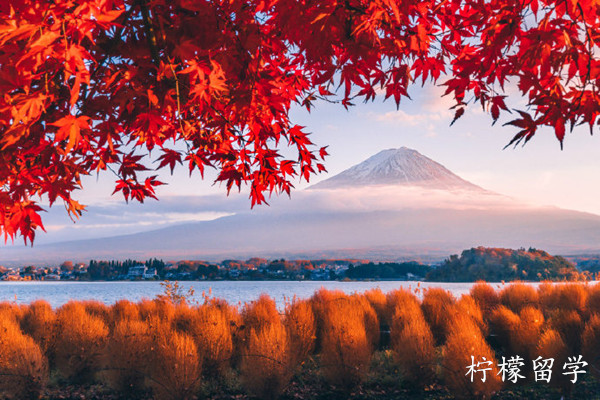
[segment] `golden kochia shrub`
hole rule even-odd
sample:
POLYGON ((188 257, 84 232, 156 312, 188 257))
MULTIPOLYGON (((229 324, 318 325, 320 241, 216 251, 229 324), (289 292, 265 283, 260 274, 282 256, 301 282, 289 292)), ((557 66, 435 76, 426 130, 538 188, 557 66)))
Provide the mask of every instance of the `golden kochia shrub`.
POLYGON ((493 351, 486 342, 479 329, 471 319, 459 315, 455 315, 444 347, 442 366, 444 382, 453 395, 460 398, 484 398, 489 399, 492 394, 500 390, 503 384, 498 374, 497 361, 493 351), (473 382, 471 382, 471 375, 467 374, 469 365, 485 362, 487 364, 481 364, 475 369, 492 368, 486 372, 485 382, 482 381, 482 372, 476 372, 473 376, 473 382))
POLYGON ((39 397, 45 385, 48 373, 46 360, 39 347, 31 337, 24 335, 14 321, 4 319, 0 319, 0 397, 20 399, 34 399, 39 397))
POLYGON ((368 300, 362 295, 355 294, 350 297, 350 301, 354 304, 356 308, 362 311, 367 335, 368 341, 373 351, 379 347, 380 334, 380 326, 376 311, 368 300))
POLYGON ((195 309, 183 302, 179 304, 175 305, 175 312, 173 318, 171 322, 173 329, 181 333, 188 334, 193 336, 198 329, 198 316, 197 309, 195 309))
POLYGON ((487 323, 484 319, 482 310, 478 304, 471 295, 462 295, 453 308, 451 312, 454 312, 469 317, 481 330, 485 337, 488 332, 488 327, 487 323))
POLYGON ((556 297, 555 293, 556 283, 549 281, 544 281, 539 284, 537 288, 538 298, 538 302, 542 310, 546 311, 552 309, 556 306, 556 297))
POLYGON ((193 338, 197 346, 199 355, 203 358, 203 369, 206 375, 214 377, 219 375, 225 371, 230 365, 233 354, 233 343, 231 323, 226 312, 220 307, 209 303, 198 307, 191 308, 185 304, 181 304, 177 306, 172 322, 173 328, 179 332, 188 334, 193 338))
POLYGON ((234 340, 234 346, 236 349, 233 362, 237 364, 242 350, 246 345, 252 331, 273 324, 281 323, 281 318, 277 309, 275 301, 265 294, 262 294, 257 300, 244 304, 241 314, 241 321, 239 329, 235 331, 234 340))
POLYGON ((435 375, 435 345, 433 336, 430 329, 423 316, 421 309, 417 306, 405 308, 398 307, 390 327, 391 347, 395 363, 399 366, 402 379, 412 384, 423 386, 428 385, 433 379, 435 375))
POLYGON ((95 317, 102 319, 105 323, 109 324, 111 320, 111 308, 104 303, 96 300, 87 300, 85 301, 81 301, 81 304, 84 306, 87 313, 95 317))
POLYGON ((95 374, 100 367, 101 355, 107 340, 109 331, 106 325, 100 318, 92 316, 86 312, 82 303, 70 302, 58 309, 56 324, 57 333, 54 338, 54 356, 57 369, 64 377, 76 383, 88 382, 93 380, 95 374))
POLYGON ((266 294, 261 294, 258 299, 245 305, 242 311, 242 318, 245 329, 249 332, 252 329, 258 329, 264 326, 277 323, 281 320, 275 301, 266 294))
POLYGON ((600 314, 600 283, 595 283, 597 284, 588 286, 587 310, 591 314, 600 314))
POLYGON ((576 311, 582 316, 587 314, 587 309, 588 291, 585 285, 581 283, 568 283, 557 285, 556 291, 558 295, 558 308, 576 311))
POLYGON ((173 318, 175 314, 175 307, 171 301, 165 300, 156 299, 152 300, 144 299, 137 304, 139 313, 141 319, 146 321, 149 320, 160 320, 165 322, 170 323, 173 318))
POLYGON ((523 283, 518 282, 510 284, 500 292, 500 299, 501 303, 513 311, 517 313, 523 308, 527 306, 537 306, 539 299, 538 293, 533 286, 523 283))
POLYGON ((162 328, 158 329, 152 334, 151 355, 148 359, 149 361, 148 372, 150 384, 153 390, 154 398, 160 400, 166 399, 183 400, 195 398, 201 383, 201 376, 202 370, 201 359, 193 339, 188 335, 169 330, 166 324, 162 328))
POLYGON ((145 322, 125 319, 118 322, 115 326, 108 341, 105 354, 105 363, 106 369, 104 376, 110 387, 118 391, 126 397, 132 397, 144 390, 144 383, 147 371, 147 365, 151 355, 153 343, 149 324, 145 322))
POLYGON ((285 312, 285 316, 284 323, 287 331, 288 341, 291 363, 291 365, 296 365, 302 362, 314 351, 316 339, 316 323, 313 309, 308 301, 300 301, 296 300, 292 303, 287 305, 285 312))
POLYGON ((584 327, 584 323, 580 315, 576 311, 570 310, 565 310, 557 309, 551 315, 549 321, 550 326, 559 333, 572 354, 579 354, 581 347, 581 337, 584 327))
POLYGON ((536 359, 541 356, 541 359, 554 359, 552 368, 551 381, 555 385, 560 386, 564 389, 568 389, 572 385, 568 378, 564 375, 562 375, 563 370, 562 369, 569 356, 571 356, 570 351, 559 333, 553 329, 548 329, 541 336, 536 349, 536 359))
POLYGON ((280 395, 287 385, 292 375, 288 347, 287 333, 282 321, 274 321, 250 330, 247 340, 242 348, 242 356, 240 364, 240 374, 243 386, 251 394, 265 400, 274 400, 280 395))
POLYGON ((237 306, 229 304, 226 300, 222 299, 211 299, 206 303, 213 307, 220 309, 227 319, 232 325, 239 326, 242 324, 242 319, 237 306))
POLYGON ((333 302, 337 302, 346 301, 350 297, 342 291, 338 290, 328 290, 322 287, 314 293, 310 300, 317 321, 318 329, 319 331, 324 322, 327 309, 328 305, 333 302))
POLYGON ((497 342, 507 350, 510 350, 511 344, 511 338, 516 330, 517 330, 520 323, 520 317, 505 306, 501 305, 494 309, 493 309, 489 317, 489 322, 490 334, 495 335, 497 342))
POLYGON ((18 324, 20 324, 23 315, 25 311, 26 306, 24 307, 18 305, 14 303, 8 302, 0 302, 0 319, 7 319, 12 321, 18 324))
POLYGON ((583 359, 590 363, 591 368, 590 369, 596 376, 600 376, 600 314, 594 314, 586 324, 582 337, 582 351, 583 359))
POLYGON ((486 314, 499 305, 500 301, 497 291, 489 284, 483 281, 478 281, 471 287, 470 291, 470 295, 475 301, 479 306, 483 313, 486 314))
POLYGON ((410 307, 415 306, 420 307, 420 303, 418 299, 413 292, 403 288, 394 290, 387 293, 386 298, 386 304, 385 319, 390 322, 398 308, 410 307))
POLYGON ((32 302, 26 310, 21 320, 21 327, 24 333, 32 337, 39 345, 43 353, 47 354, 51 343, 55 334, 55 324, 56 316, 52 308, 49 303, 43 300, 37 300, 32 302))
POLYGON ((405 325, 406 326, 411 319, 418 318, 424 318, 423 310, 419 304, 411 301, 405 302, 398 302, 395 310, 391 319, 390 330, 394 330, 399 333, 405 325))
POLYGON ((454 297, 449 291, 439 288, 428 288, 425 292, 421 306, 426 320, 429 324, 437 344, 442 344, 445 340, 448 333, 450 322, 450 318, 455 301, 454 297))
POLYGON ((518 324, 515 329, 510 331, 511 355, 518 355, 525 358, 527 363, 529 364, 531 360, 537 357, 535 353, 537 343, 541 335, 545 320, 543 314, 539 309, 529 306, 527 306, 520 311, 518 324))
POLYGON ((329 384, 338 386, 345 390, 350 390, 365 379, 371 357, 371 349, 365 328, 363 312, 348 301, 330 302, 324 307, 324 324, 322 332, 321 355, 321 366, 324 375, 329 384))
POLYGON ((391 317, 387 315, 387 299, 385 295, 380 288, 376 288, 364 292, 363 295, 371 305, 375 311, 377 315, 379 321, 382 326, 389 326, 389 317, 391 317))
POLYGON ((587 314, 588 290, 585 285, 578 283, 562 283, 560 284, 544 282, 538 288, 539 301, 542 308, 546 313, 550 313, 556 309, 576 311, 582 315, 587 314))
POLYGON ((128 300, 118 300, 110 309, 111 313, 112 323, 114 325, 122 320, 136 320, 140 318, 139 310, 138 305, 128 300))

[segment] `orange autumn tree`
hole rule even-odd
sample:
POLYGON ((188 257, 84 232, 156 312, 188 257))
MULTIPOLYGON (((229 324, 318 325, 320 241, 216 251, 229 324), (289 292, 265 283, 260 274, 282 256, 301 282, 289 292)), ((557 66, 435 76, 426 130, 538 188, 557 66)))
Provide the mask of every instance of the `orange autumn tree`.
POLYGON ((251 206, 265 202, 265 194, 290 192, 293 178, 306 179, 325 168, 322 162, 327 150, 314 146, 304 128, 293 123, 288 112, 295 103, 310 108, 316 99, 335 101, 348 108, 355 100, 373 100, 378 92, 398 105, 412 83, 431 81, 442 84, 455 103, 456 120, 469 104, 479 103, 496 120, 509 109, 507 84, 517 88, 529 105, 507 124, 520 128, 510 143, 528 142, 542 126, 552 127, 561 145, 567 128, 586 123, 592 129, 599 112, 598 82, 599 62, 594 53, 599 39, 599 4, 594 0, 417 0, 320 0, 5 0, 0 3, 0 231, 6 240, 19 236, 32 243, 37 228, 43 229, 40 201, 64 202, 70 215, 78 217, 85 208, 71 194, 81 186, 81 176, 109 169, 116 175, 115 191, 140 202, 155 195, 155 187, 162 184, 151 171, 181 165, 202 175, 205 167, 216 167, 219 182, 224 182, 227 190, 249 184, 251 206), (292 146, 292 156, 282 156, 280 149, 292 146))

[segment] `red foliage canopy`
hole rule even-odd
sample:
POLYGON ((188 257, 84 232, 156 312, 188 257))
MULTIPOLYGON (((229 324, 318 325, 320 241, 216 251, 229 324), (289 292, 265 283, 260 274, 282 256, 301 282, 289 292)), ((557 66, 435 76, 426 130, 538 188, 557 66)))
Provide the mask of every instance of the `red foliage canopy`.
POLYGON ((374 99, 378 88, 398 104, 412 82, 443 79, 447 94, 455 99, 456 118, 460 117, 468 103, 480 103, 495 120, 507 110, 505 84, 516 85, 530 105, 508 124, 521 128, 510 144, 529 141, 540 126, 551 126, 562 145, 566 125, 589 124, 591 130, 599 113, 598 82, 599 60, 593 55, 600 37, 598 0, 319 0, 7 0, 0 2, 0 231, 6 239, 20 235, 33 242, 36 227, 43 228, 36 199, 63 200, 70 214, 78 216, 84 208, 70 194, 81 186, 80 177, 93 171, 111 169, 117 176, 115 192, 139 201, 155 195, 154 188, 162 183, 148 174, 151 149, 158 151, 158 168, 184 164, 202 174, 206 166, 215 167, 228 190, 243 183, 251 184, 251 205, 265 201, 264 193, 290 191, 293 176, 306 179, 323 168, 324 148, 316 149, 303 129, 289 121, 289 110, 294 102, 310 108, 314 99, 325 98, 348 107, 355 98, 374 99), (277 152, 283 144, 297 149, 297 159, 286 159, 277 152))

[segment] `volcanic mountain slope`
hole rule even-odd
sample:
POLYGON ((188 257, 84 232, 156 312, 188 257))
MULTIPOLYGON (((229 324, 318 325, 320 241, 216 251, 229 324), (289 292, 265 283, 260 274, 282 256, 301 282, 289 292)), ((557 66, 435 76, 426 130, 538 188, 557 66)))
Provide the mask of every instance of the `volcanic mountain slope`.
POLYGON ((486 191, 464 180, 434 161, 413 150, 403 148, 383 151, 355 166, 306 190, 294 192, 291 200, 282 197, 275 199, 269 207, 240 211, 235 214, 210 221, 187 223, 135 234, 49 244, 31 247, 5 247, 0 250, 0 264, 6 265, 27 263, 48 264, 69 260, 112 259, 161 257, 167 259, 201 259, 216 260, 256 256, 296 258, 325 257, 357 257, 384 260, 415 258, 440 259, 467 248, 479 246, 508 247, 535 247, 559 254, 599 251, 600 245, 600 216, 552 207, 534 207, 521 204, 510 198, 486 191))
POLYGON ((483 190, 477 186, 459 177, 440 164, 412 149, 401 147, 402 148, 383 150, 364 161, 311 187, 317 189, 330 189, 376 185, 394 185, 417 186, 447 190, 454 189, 483 190))

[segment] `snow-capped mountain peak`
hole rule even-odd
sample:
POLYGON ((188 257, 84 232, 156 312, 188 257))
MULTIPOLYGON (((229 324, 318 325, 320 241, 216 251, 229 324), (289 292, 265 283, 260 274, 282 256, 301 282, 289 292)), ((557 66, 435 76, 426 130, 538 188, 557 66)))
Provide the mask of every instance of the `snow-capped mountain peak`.
POLYGON ((352 187, 372 185, 399 185, 422 186, 438 189, 456 189, 483 190, 477 186, 459 177, 440 164, 421 154, 417 151, 406 147, 383 150, 364 161, 336 175, 311 187, 318 189, 330 189, 344 187, 352 187))

